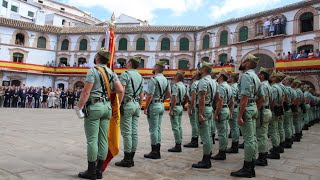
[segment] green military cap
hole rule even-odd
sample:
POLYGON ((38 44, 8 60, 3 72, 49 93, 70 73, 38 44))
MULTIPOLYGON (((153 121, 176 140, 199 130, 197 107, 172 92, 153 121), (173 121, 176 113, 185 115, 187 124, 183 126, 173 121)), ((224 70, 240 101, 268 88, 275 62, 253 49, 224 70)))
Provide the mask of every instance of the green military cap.
POLYGON ((180 75, 184 76, 185 74, 185 72, 183 71, 178 70, 176 73, 176 75, 180 75))
POLYGON ((284 78, 284 80, 288 80, 292 82, 293 80, 294 82, 294 78, 288 75, 284 78))
POLYGON ((299 80, 297 79, 296 79, 292 82, 299 84, 303 83, 299 80))
POLYGON ((269 74, 269 75, 272 74, 272 73, 274 69, 272 68, 267 68, 261 67, 259 73, 263 72, 269 74))
POLYGON ((139 63, 141 62, 141 57, 135 56, 133 56, 129 59, 135 61, 139 63))
POLYGON ((287 76, 285 74, 280 71, 278 71, 279 77, 280 75, 282 80, 283 79, 287 76))
POLYGON ((201 69, 203 67, 207 67, 212 70, 213 69, 213 65, 209 63, 204 61, 202 64, 201 69))
POLYGON ((110 55, 110 51, 109 53, 107 49, 103 47, 103 48, 100 49, 97 54, 98 54, 106 58, 106 59, 110 59, 111 53, 110 55))
POLYGON ((255 56, 251 54, 248 54, 247 58, 245 59, 248 60, 257 64, 259 63, 260 59, 260 58, 255 56))
POLYGON ((166 63, 167 62, 159 60, 156 62, 156 66, 157 65, 164 67, 165 67, 166 63))
POLYGON ((228 78, 229 77, 229 73, 224 69, 222 69, 220 73, 220 77, 222 75, 228 78))
POLYGON ((273 71, 271 75, 271 77, 275 77, 281 79, 282 77, 282 75, 277 72, 273 71))

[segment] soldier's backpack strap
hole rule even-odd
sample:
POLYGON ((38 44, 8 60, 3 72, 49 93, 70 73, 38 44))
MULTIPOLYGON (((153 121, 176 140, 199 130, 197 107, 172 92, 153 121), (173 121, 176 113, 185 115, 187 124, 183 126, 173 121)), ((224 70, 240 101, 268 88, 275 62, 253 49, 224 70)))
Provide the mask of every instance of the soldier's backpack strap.
POLYGON ((167 80, 167 85, 164 91, 162 93, 162 89, 161 86, 159 82, 156 78, 154 78, 157 83, 159 87, 160 93, 160 99, 164 100, 164 95, 166 92, 168 88, 169 83, 167 80))
POLYGON ((129 73, 127 72, 129 71, 125 71, 128 75, 130 79, 133 90, 133 97, 135 100, 138 91, 139 91, 142 85, 143 79, 141 79, 141 82, 138 88, 135 90, 135 85, 134 87, 133 79, 129 73))
MULTIPOLYGON (((103 91, 104 96, 106 94, 105 92, 107 89, 108 97, 108 98, 112 97, 109 95, 111 95, 111 91, 109 81, 110 83, 106 69, 102 67, 98 66, 94 67, 100 72, 99 77, 100 77, 100 81, 102 88, 104 92, 103 91), (103 83, 103 79, 105 83, 104 85, 103 83)), ((113 78, 109 79, 112 80, 112 79, 113 78)))
POLYGON ((213 88, 209 80, 209 84, 211 92, 211 99, 209 103, 210 104, 212 104, 214 100, 213 88))

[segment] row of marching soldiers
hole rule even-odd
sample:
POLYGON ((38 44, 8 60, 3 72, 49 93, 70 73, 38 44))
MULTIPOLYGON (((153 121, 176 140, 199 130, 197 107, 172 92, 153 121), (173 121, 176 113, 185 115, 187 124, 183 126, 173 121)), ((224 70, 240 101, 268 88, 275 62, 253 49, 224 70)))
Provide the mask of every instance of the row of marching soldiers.
MULTIPOLYGON (((284 148, 292 148, 293 142, 300 142, 302 135, 302 130, 307 128, 319 121, 319 113, 320 97, 308 86, 301 87, 301 82, 272 69, 261 68, 257 75, 254 70, 261 59, 250 54, 241 64, 239 68, 242 73, 240 80, 238 74, 221 71, 218 77, 213 72, 212 65, 204 61, 198 72, 192 75, 192 83, 188 91, 184 83, 184 72, 178 71, 174 77, 174 83, 171 88, 168 80, 163 74, 166 63, 162 61, 158 61, 153 68, 154 77, 150 79, 146 96, 146 103, 144 113, 148 118, 151 146, 151 152, 144 155, 145 158, 154 159, 160 159, 162 119, 164 112, 163 100, 170 98, 170 105, 169 114, 175 141, 175 146, 167 151, 172 152, 182 152, 182 128, 181 124, 184 102, 188 100, 188 112, 192 129, 192 138, 190 143, 183 145, 187 148, 199 148, 199 136, 203 145, 203 156, 202 160, 192 165, 193 168, 211 168, 211 160, 226 160, 226 153, 238 153, 240 131, 242 132, 244 141, 244 163, 242 169, 231 173, 231 176, 242 177, 255 177, 255 165, 264 166, 268 165, 267 159, 280 159, 280 153, 284 153, 284 148), (217 130, 219 145, 219 151, 215 156, 211 156, 217 130), (228 125, 229 123, 232 139, 232 147, 228 149, 228 125), (268 149, 268 136, 272 144, 272 149, 268 149)), ((138 142, 138 131, 137 131, 141 99, 143 95, 142 84, 144 79, 136 70, 131 68, 120 76, 120 81, 125 88, 125 93, 122 105, 121 128, 124 144, 124 159, 116 163, 116 166, 127 167, 134 166, 134 157, 138 142)), ((139 57, 134 57, 129 62, 139 61, 139 57)))

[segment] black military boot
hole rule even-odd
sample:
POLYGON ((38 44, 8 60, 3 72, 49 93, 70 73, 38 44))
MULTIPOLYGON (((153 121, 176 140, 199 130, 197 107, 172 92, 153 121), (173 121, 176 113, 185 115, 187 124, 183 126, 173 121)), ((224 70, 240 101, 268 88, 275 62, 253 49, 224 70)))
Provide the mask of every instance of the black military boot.
POLYGON ((193 168, 207 169, 211 168, 211 161, 210 159, 211 155, 203 155, 203 157, 202 161, 197 162, 199 163, 193 164, 192 165, 193 168))
POLYGON ((295 133, 293 140, 295 142, 300 142, 299 133, 295 133))
POLYGON ((238 148, 240 149, 244 149, 244 142, 240 144, 238 144, 238 148))
POLYGON ((158 154, 157 149, 157 145, 151 145, 151 149, 152 149, 150 153, 149 154, 145 154, 144 157, 144 158, 155 159, 159 159, 162 157, 158 156, 161 154, 158 154))
POLYGON ((131 153, 127 152, 124 152, 124 157, 120 162, 116 162, 115 165, 121 167, 130 167, 132 166, 131 159, 131 153))
POLYGON ((214 145, 215 143, 215 134, 216 133, 212 134, 212 141, 214 145))
POLYGON ((189 143, 184 145, 184 147, 189 148, 198 148, 199 147, 198 142, 198 137, 192 137, 191 142, 189 143))
POLYGON ((228 136, 229 139, 232 138, 231 131, 230 132, 228 136))
POLYGON ((251 167, 252 177, 256 177, 255 168, 255 161, 257 160, 252 160, 251 165, 251 167))
POLYGON ((236 177, 244 177, 251 178, 253 177, 252 172, 252 161, 244 161, 244 163, 243 168, 242 168, 239 170, 235 172, 231 172, 231 174, 229 175, 236 177))
POLYGON ((305 124, 302 129, 303 130, 309 130, 308 126, 305 124))
POLYGON ((272 159, 280 159, 280 152, 279 151, 280 147, 279 146, 277 147, 273 147, 271 153, 267 155, 267 158, 272 159))
POLYGON ((255 165, 260 166, 267 166, 268 165, 267 156, 268 153, 259 153, 259 156, 257 160, 256 158, 255 165))
POLYGON ((97 163, 96 169, 96 173, 97 179, 102 179, 103 177, 102 169, 104 162, 104 160, 98 160, 97 163))
POLYGON ((157 147, 156 150, 157 154, 160 160, 161 156, 160 152, 161 146, 161 144, 159 142, 156 147, 157 147))
POLYGON ((218 154, 214 155, 216 156, 211 157, 211 159, 218 160, 225 160, 226 158, 226 151, 219 150, 218 154))
POLYGON ((88 162, 88 169, 86 171, 82 172, 81 171, 78 175, 78 177, 85 179, 95 180, 97 179, 96 172, 96 162, 88 162))
POLYGON ((168 152, 182 152, 181 145, 182 144, 176 144, 173 148, 169 149, 168 148, 168 152))
POLYGON ((284 142, 280 142, 279 148, 279 152, 282 153, 284 153, 284 142))
POLYGON ((226 153, 238 153, 238 144, 240 143, 236 142, 232 142, 232 146, 228 149, 227 148, 226 153))
POLYGON ((134 164, 134 159, 133 161, 135 154, 135 152, 131 152, 130 161, 131 159, 131 165, 133 168, 134 164))
POLYGON ((290 137, 290 139, 286 139, 284 144, 284 148, 292 148, 291 139, 290 137))

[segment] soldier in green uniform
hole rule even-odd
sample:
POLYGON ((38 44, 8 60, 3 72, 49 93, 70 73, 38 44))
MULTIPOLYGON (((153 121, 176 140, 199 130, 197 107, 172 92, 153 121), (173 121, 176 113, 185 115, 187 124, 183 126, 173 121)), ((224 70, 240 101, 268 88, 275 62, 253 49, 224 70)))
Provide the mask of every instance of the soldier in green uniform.
POLYGON ((177 72, 174 78, 175 83, 176 84, 172 85, 171 92, 170 106, 169 113, 171 125, 175 140, 175 146, 172 148, 167 150, 170 152, 181 152, 182 134, 181 119, 182 121, 183 106, 185 99, 186 93, 186 88, 183 82, 184 80, 184 74, 186 74, 182 71, 177 71, 177 72))
POLYGON ((244 137, 244 163, 243 168, 235 172, 231 172, 231 176, 242 177, 249 177, 247 178, 255 177, 255 166, 256 142, 255 131, 256 127, 254 125, 253 118, 258 114, 256 103, 257 94, 260 86, 260 81, 255 73, 254 69, 257 65, 260 59, 251 54, 249 54, 245 60, 245 61, 240 64, 239 70, 244 72, 240 78, 239 91, 239 99, 240 99, 238 116, 237 120, 244 137))
POLYGON ((284 116, 284 121, 285 139, 284 147, 287 148, 292 148, 293 141, 292 138, 293 134, 292 130, 293 122, 293 117, 292 110, 291 108, 293 103, 296 98, 296 93, 294 93, 294 91, 291 87, 291 85, 294 79, 292 77, 288 76, 284 79, 284 81, 283 82, 287 90, 287 91, 284 92, 287 93, 287 103, 284 104, 284 111, 285 109, 284 116))
POLYGON ((210 76, 210 74, 212 70, 212 65, 206 62, 203 62, 202 66, 199 71, 201 78, 198 85, 197 98, 197 103, 196 110, 197 114, 196 119, 198 122, 199 132, 201 140, 203 143, 203 159, 199 162, 195 164, 192 165, 193 168, 204 168, 206 169, 211 168, 211 162, 210 160, 212 148, 212 140, 209 133, 210 132, 209 128, 209 120, 213 118, 213 110, 212 105, 215 99, 215 96, 217 89, 216 85, 213 82, 210 76))
POLYGON ((261 67, 258 76, 261 82, 261 85, 260 90, 258 94, 257 104, 258 114, 259 114, 258 119, 256 125, 257 149, 258 149, 259 155, 255 163, 256 165, 261 166, 267 166, 268 164, 267 158, 268 150, 268 129, 269 123, 272 117, 272 112, 271 112, 269 104, 271 103, 272 99, 272 90, 268 80, 273 70, 272 68, 265 68, 261 67))
POLYGON ((163 74, 165 68, 166 62, 164 61, 157 61, 153 69, 154 77, 149 80, 146 101, 144 112, 147 116, 148 121, 149 125, 149 129, 151 142, 151 153, 143 155, 145 158, 156 159, 160 159, 161 157, 160 153, 161 141, 161 129, 162 119, 164 111, 164 103, 163 105, 164 100, 169 98, 171 95, 169 82, 163 74))
POLYGON ((280 159, 280 141, 279 128, 279 124, 283 124, 279 121, 282 121, 280 117, 284 114, 282 105, 283 103, 283 99, 284 93, 281 87, 280 86, 282 75, 278 73, 274 72, 273 72, 271 76, 272 86, 272 93, 273 101, 270 103, 273 114, 271 115, 273 116, 269 124, 269 133, 273 148, 270 150, 270 154, 267 155, 267 158, 274 159, 280 159))
MULTIPOLYGON (((288 95, 287 97, 288 92, 286 91, 288 91, 282 82, 281 82, 278 84, 282 90, 283 94, 283 101, 282 105, 283 111, 283 115, 280 116, 278 124, 278 128, 280 140, 280 153, 284 153, 285 135, 284 118, 284 110, 285 112, 284 106, 288 104, 288 95)), ((280 72, 277 73, 282 77, 280 77, 280 81, 283 81, 286 76, 284 73, 280 72)))
POLYGON ((184 145, 184 147, 191 148, 197 148, 198 146, 198 135, 199 137, 198 123, 196 120, 196 112, 195 105, 197 101, 196 99, 196 95, 199 81, 200 78, 198 72, 197 72, 193 74, 192 79, 192 83, 189 89, 188 113, 190 121, 192 133, 192 138, 190 143, 184 145))
MULTIPOLYGON (((213 144, 215 144, 216 126, 216 121, 215 123, 214 118, 213 116, 211 120, 210 118, 209 125, 210 135, 212 139, 213 144)), ((211 76, 213 83, 217 86, 218 86, 217 79, 217 73, 213 71, 211 72, 211 76)), ((216 104, 214 102, 213 107, 213 112, 214 112, 216 108, 216 104)))
POLYGON ((303 105, 304 101, 304 95, 301 89, 300 90, 301 85, 301 81, 297 80, 294 80, 295 89, 297 96, 297 111, 294 123, 295 123, 295 135, 293 141, 298 142, 300 142, 302 137, 303 119, 303 113, 304 109, 303 105))
POLYGON ((304 91, 304 99, 306 112, 304 114, 304 123, 303 130, 309 130, 309 122, 311 118, 311 108, 310 104, 311 100, 311 95, 309 91, 310 88, 309 85, 304 85, 303 89, 304 91))
POLYGON ((138 73, 137 69, 141 60, 141 57, 131 57, 129 61, 126 65, 128 70, 122 73, 120 77, 120 81, 123 86, 125 90, 125 94, 121 106, 120 110, 121 114, 120 127, 124 145, 124 159, 119 162, 114 163, 116 166, 125 167, 131 167, 135 165, 133 159, 137 148, 138 140, 138 122, 140 115, 141 107, 141 103, 143 99, 143 86, 144 80, 142 76, 138 73))
POLYGON ((109 89, 119 95, 119 101, 122 102, 124 91, 122 86, 116 74, 110 69, 106 66, 109 60, 109 52, 105 48, 101 48, 94 58, 95 67, 90 68, 86 76, 86 82, 83 90, 78 104, 75 109, 79 117, 82 117, 82 109, 87 111, 86 115, 84 119, 84 126, 87 142, 87 149, 88 169, 84 172, 80 172, 78 176, 81 178, 90 179, 102 179, 102 173, 101 169, 106 158, 108 150, 108 134, 109 122, 112 113, 111 106, 105 84, 107 82, 103 82, 103 77, 102 73, 97 69, 101 67, 108 78, 109 82, 109 89))
POLYGON ((216 108, 214 116, 214 120, 216 121, 216 126, 218 131, 219 141, 219 150, 218 154, 212 157, 212 159, 217 160, 225 160, 226 158, 226 153, 228 141, 228 136, 227 138, 228 130, 228 121, 230 118, 230 111, 229 107, 233 107, 234 104, 232 96, 232 89, 228 83, 227 82, 229 75, 224 69, 222 69, 219 77, 217 80, 219 84, 218 87, 216 108))
POLYGON ((234 103, 234 107, 230 107, 230 114, 232 115, 229 121, 230 130, 232 139, 232 146, 228 149, 227 149, 226 153, 238 153, 239 135, 240 135, 239 128, 237 123, 238 109, 239 104, 237 100, 239 91, 238 87, 239 73, 231 73, 230 78, 229 76, 230 85, 232 89, 232 98, 234 103))

